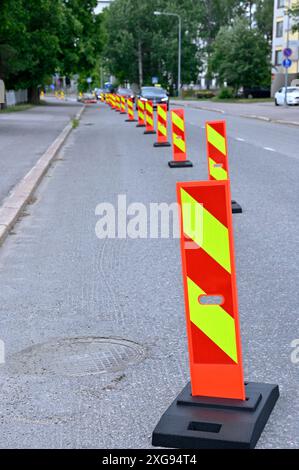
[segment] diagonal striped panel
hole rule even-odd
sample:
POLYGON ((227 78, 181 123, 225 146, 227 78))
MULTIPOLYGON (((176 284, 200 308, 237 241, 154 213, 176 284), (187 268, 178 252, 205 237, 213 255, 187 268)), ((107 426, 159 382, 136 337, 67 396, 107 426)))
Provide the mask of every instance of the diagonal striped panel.
POLYGON ((148 111, 151 115, 153 112, 153 105, 149 102, 146 103, 146 107, 147 113, 148 111))
POLYGON ((218 150, 224 155, 226 155, 226 141, 224 137, 214 129, 211 125, 207 124, 207 139, 209 143, 210 143, 218 150))
POLYGON ((158 122, 158 130, 163 136, 167 136, 167 131, 165 126, 160 122, 158 122))
POLYGON ((183 228, 185 235, 191 239, 201 248, 205 251, 228 272, 232 272, 231 271, 229 244, 229 235, 227 227, 226 227, 183 189, 181 189, 182 210, 183 222, 183 228))
POLYGON ((180 117, 177 115, 175 111, 172 111, 172 121, 175 126, 176 126, 183 132, 185 131, 185 127, 184 120, 180 117))
POLYGON ((163 108, 164 107, 158 106, 158 114, 161 118, 162 120, 166 121, 167 119, 167 114, 163 108))
POLYGON ((211 176, 216 180, 226 180, 228 179, 228 175, 227 171, 223 168, 221 164, 219 164, 216 162, 211 158, 209 158, 209 160, 210 176, 211 176))
POLYGON ((183 137, 176 135, 178 134, 173 133, 173 142, 176 147, 178 147, 179 150, 184 153, 186 152, 186 146, 185 141, 181 138, 183 137))
POLYGON ((236 363, 238 363, 236 344, 235 320, 229 315, 218 305, 201 305, 199 302, 199 297, 207 294, 189 278, 187 278, 188 293, 190 314, 190 320, 214 342, 221 349, 236 363))
POLYGON ((153 126, 154 123, 152 117, 147 114, 146 117, 147 123, 151 126, 153 126))

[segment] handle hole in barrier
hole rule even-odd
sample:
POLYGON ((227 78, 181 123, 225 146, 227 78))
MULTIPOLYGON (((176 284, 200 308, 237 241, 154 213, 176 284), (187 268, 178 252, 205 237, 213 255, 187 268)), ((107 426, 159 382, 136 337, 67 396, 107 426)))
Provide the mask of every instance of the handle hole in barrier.
POLYGON ((224 297, 221 295, 203 295, 199 296, 198 300, 201 305, 222 305, 224 302, 224 297))
POLYGON ((190 422, 188 426, 188 430, 193 431, 203 432, 214 433, 219 433, 221 429, 222 425, 217 423, 199 422, 190 422))
POLYGON ((214 168, 222 168, 223 166, 223 164, 221 163, 216 163, 212 166, 214 166, 214 168))

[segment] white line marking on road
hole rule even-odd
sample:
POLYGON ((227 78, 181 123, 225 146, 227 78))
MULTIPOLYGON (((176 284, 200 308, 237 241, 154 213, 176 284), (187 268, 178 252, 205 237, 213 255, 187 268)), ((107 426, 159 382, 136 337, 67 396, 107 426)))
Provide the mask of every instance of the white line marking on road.
POLYGON ((268 151, 275 152, 276 152, 276 150, 270 147, 263 147, 263 149, 268 151))
POLYGON ((236 140, 241 142, 245 142, 245 139, 243 138, 237 137, 236 140))

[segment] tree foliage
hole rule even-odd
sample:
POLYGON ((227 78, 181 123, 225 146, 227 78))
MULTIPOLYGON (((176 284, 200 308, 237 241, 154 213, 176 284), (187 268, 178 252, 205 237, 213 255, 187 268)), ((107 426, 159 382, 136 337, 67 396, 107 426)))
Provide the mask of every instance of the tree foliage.
POLYGON ((94 14, 94 9, 97 4, 97 0, 13 0, 1 0, 0 7, 0 77, 4 79, 8 87, 15 88, 29 88, 30 92, 38 88, 46 83, 53 74, 57 72, 63 75, 70 75, 76 73, 91 73, 98 62, 101 50, 100 17, 94 14))
POLYGON ((184 63, 183 72, 183 81, 196 80, 200 63, 200 59, 197 52, 195 30, 191 15, 195 8, 196 2, 191 0, 186 1, 170 0, 115 0, 109 9, 105 10, 103 25, 105 30, 106 42, 105 53, 111 72, 121 80, 126 79, 130 81, 147 84, 151 82, 151 77, 158 75, 161 83, 165 84, 171 81, 175 83, 177 79, 178 33, 178 19, 174 17, 160 16, 155 16, 153 11, 166 11, 180 14, 182 18, 182 59, 184 63), (188 2, 190 8, 185 7, 188 2))
POLYGON ((294 32, 297 31, 299 31, 299 0, 297 0, 297 1, 290 10, 290 13, 292 17, 293 21, 293 28, 292 28, 294 32))
POLYGON ((269 44, 265 37, 258 30, 249 28, 247 22, 243 19, 238 19, 232 26, 222 27, 217 35, 211 60, 211 66, 213 71, 218 74, 220 81, 232 86, 236 90, 241 86, 248 87, 269 84, 270 70, 270 63, 269 59, 267 60, 269 49, 269 44))

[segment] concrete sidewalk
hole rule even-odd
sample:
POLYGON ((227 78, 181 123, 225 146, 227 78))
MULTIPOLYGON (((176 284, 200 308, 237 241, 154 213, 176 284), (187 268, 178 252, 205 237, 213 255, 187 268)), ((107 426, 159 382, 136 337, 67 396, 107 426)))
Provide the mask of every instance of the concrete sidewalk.
POLYGON ((218 102, 198 100, 199 101, 191 100, 172 100, 171 103, 174 106, 185 106, 206 111, 217 112, 223 115, 239 116, 245 118, 257 119, 270 122, 299 126, 299 107, 288 106, 287 108, 283 106, 275 106, 274 102, 248 103, 236 103, 218 102))
POLYGON ((32 168, 52 143, 59 135, 70 121, 75 116, 82 106, 74 101, 59 102, 53 99, 47 99, 46 105, 34 107, 26 111, 15 112, 11 113, 0 113, 0 205, 14 187, 32 168))

